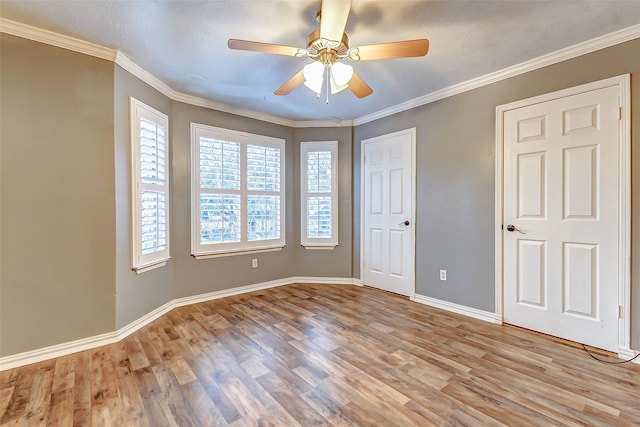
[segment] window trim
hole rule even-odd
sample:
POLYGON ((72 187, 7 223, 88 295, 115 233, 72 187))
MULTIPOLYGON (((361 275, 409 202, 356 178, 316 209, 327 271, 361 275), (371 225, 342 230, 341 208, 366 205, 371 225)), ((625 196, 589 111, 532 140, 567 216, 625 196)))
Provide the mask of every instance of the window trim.
POLYGON ((130 96, 130 145, 131 195, 131 254, 132 270, 139 274, 164 266, 170 257, 170 150, 169 120, 167 115, 130 96), (141 230, 142 204, 140 188, 149 185, 142 183, 140 161, 140 135, 141 129, 140 122, 144 118, 164 127, 165 133, 164 143, 165 147, 165 175, 164 186, 154 186, 153 189, 163 191, 165 195, 165 203, 166 243, 164 249, 150 254, 142 254, 141 241, 141 230))
POLYGON ((338 151, 339 145, 338 141, 309 141, 300 143, 300 214, 301 222, 300 231, 301 245, 306 249, 333 249, 339 244, 338 207, 339 200, 338 195, 338 176, 339 172, 338 151), (332 167, 331 180, 331 205, 332 209, 331 214, 331 238, 311 238, 307 237, 307 213, 308 184, 307 186, 308 178, 307 153, 318 151, 330 151, 332 156, 331 169, 332 167))
POLYGON ((285 210, 286 196, 285 166, 286 162, 286 145, 284 139, 254 134, 211 126, 192 122, 190 125, 191 175, 191 255, 198 259, 204 259, 251 253, 274 251, 280 250, 286 246, 285 210), (201 191, 200 186, 200 150, 199 144, 201 136, 210 138, 239 143, 241 147, 240 152, 240 163, 241 187, 239 191, 241 199, 241 239, 239 243, 223 243, 204 245, 200 244, 200 210, 199 205, 201 191), (280 152, 280 191, 272 194, 280 196, 280 237, 276 239, 253 241, 247 241, 247 196, 253 193, 247 189, 247 145, 257 145, 278 148, 280 152))

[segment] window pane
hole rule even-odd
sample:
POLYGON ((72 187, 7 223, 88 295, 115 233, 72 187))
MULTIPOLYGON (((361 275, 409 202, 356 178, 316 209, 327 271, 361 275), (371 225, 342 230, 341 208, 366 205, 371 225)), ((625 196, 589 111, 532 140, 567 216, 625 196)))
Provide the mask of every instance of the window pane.
POLYGON ((280 196, 248 196, 248 240, 252 241, 276 239, 280 237, 280 196))
POLYGON ((200 244, 209 244, 235 242, 239 242, 241 237, 240 225, 241 221, 240 202, 240 195, 211 194, 200 194, 200 244))
POLYGON ((271 147, 251 145, 247 145, 247 189, 250 191, 272 191, 276 192, 280 190, 280 149, 271 147))
POLYGON ((166 202, 164 192, 146 191, 142 191, 141 196, 141 253, 144 255, 155 252, 164 250, 166 247, 167 228, 166 217, 166 202))
POLYGON ((200 137, 200 184, 201 188, 205 188, 231 190, 240 190, 240 143, 225 141, 210 138, 200 137))
POLYGON ((142 183, 164 185, 166 177, 166 153, 165 146, 164 127, 144 118, 140 118, 140 159, 140 174, 142 183))
POLYGON ((307 153, 307 192, 311 193, 318 192, 331 192, 331 177, 332 155, 331 151, 313 151, 307 153))
POLYGON ((331 214, 331 197, 307 197, 307 238, 331 238, 332 215, 331 214))

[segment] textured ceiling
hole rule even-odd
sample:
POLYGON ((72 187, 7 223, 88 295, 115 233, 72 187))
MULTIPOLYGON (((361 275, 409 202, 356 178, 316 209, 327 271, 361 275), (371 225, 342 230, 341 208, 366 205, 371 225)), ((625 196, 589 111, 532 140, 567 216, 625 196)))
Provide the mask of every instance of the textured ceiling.
POLYGON ((295 120, 349 120, 369 115, 444 88, 640 23, 640 1, 574 1, 496 1, 354 0, 346 29, 352 46, 420 38, 430 39, 430 51, 426 57, 352 63, 356 71, 375 90, 371 96, 360 100, 348 91, 332 96, 328 106, 303 85, 284 98, 272 93, 311 60, 227 49, 227 39, 234 38, 305 47, 307 34, 316 28, 315 15, 321 0, 230 0, 134 1, 0 0, 1 17, 117 49, 178 92, 205 98, 235 107, 295 120))

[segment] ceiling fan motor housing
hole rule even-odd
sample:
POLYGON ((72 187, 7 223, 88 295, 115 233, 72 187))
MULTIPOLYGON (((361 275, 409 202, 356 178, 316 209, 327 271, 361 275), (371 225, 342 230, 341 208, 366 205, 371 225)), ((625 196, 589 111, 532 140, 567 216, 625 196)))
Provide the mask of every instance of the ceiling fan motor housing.
POLYGON ((309 57, 325 64, 333 64, 339 59, 347 56, 349 49, 349 40, 347 34, 343 33, 341 41, 334 41, 325 39, 320 37, 320 28, 310 33, 307 39, 307 51, 309 57))

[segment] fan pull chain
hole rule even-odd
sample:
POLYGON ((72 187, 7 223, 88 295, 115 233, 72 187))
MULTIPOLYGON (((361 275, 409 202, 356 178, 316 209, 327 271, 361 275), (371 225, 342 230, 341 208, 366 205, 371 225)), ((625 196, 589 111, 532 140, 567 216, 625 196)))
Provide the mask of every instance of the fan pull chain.
POLYGON ((325 77, 326 83, 326 103, 327 105, 329 104, 329 100, 330 82, 329 83, 330 75, 330 65, 328 64, 325 65, 325 69, 326 79, 325 77))

